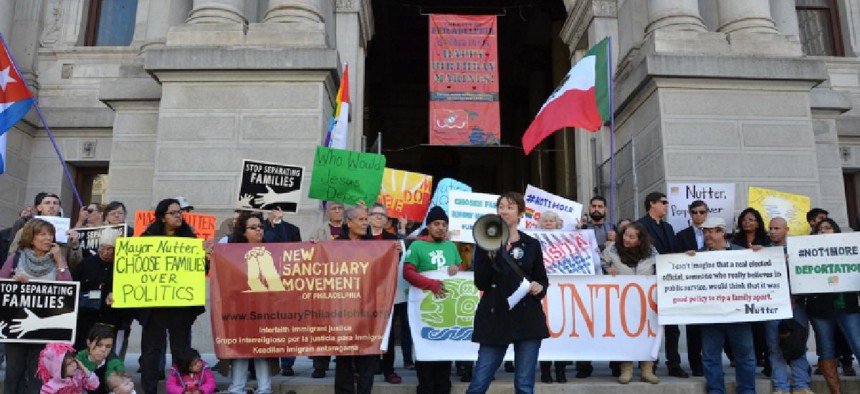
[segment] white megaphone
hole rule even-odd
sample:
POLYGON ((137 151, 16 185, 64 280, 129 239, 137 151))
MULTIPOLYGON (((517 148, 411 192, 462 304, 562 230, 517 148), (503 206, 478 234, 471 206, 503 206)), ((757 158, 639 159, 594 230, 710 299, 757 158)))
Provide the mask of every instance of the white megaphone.
POLYGON ((507 243, 509 236, 509 230, 507 225, 499 215, 495 214, 487 214, 480 217, 474 224, 472 232, 473 237, 477 246, 485 250, 494 252, 498 250, 507 243))

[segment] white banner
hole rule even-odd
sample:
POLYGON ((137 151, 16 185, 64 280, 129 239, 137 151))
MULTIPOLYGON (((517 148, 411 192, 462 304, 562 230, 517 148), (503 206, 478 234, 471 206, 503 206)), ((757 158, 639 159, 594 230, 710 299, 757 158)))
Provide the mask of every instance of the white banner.
POLYGON ((860 232, 848 233, 827 234, 804 236, 796 236, 788 238, 789 267, 791 288, 792 294, 843 292, 856 291, 860 290, 860 238, 860 232))
MULTIPOLYGON (((656 278, 652 276, 552 276, 544 302, 551 337, 542 341, 539 359, 547 361, 556 360, 589 360, 600 361, 623 360, 643 361, 656 359, 662 340, 662 328, 658 325, 656 311, 656 278)), ((429 292, 412 287, 409 293, 408 313, 415 349, 416 361, 476 360, 479 345, 471 341, 474 318, 480 296, 474 285, 472 273, 459 273, 453 278, 441 272, 426 272, 426 276, 444 281, 448 296, 438 300, 429 292)), ((513 347, 509 347, 505 359, 513 360, 513 347)))
POLYGON ((531 185, 527 185, 524 197, 525 198, 526 210, 524 217, 520 224, 521 228, 526 229, 539 229, 542 216, 548 212, 552 212, 556 214, 559 220, 558 227, 554 228, 560 230, 575 230, 581 218, 583 206, 577 202, 553 194, 531 185))
POLYGON ((566 231, 528 230, 525 233, 540 241, 545 268, 548 275, 593 275, 602 273, 598 246, 593 229, 586 230, 566 231))
POLYGON ((61 243, 68 243, 68 237, 66 233, 70 230, 70 218, 66 218, 54 216, 35 216, 35 218, 40 219, 46 221, 50 223, 54 226, 55 230, 55 234, 56 242, 61 243))
POLYGON ((722 323, 772 320, 790 318, 792 314, 785 259, 782 247, 770 247, 759 251, 745 250, 700 252, 693 257, 682 253, 657 256, 658 290, 660 325, 722 323))
POLYGON ((499 196, 490 194, 466 192, 459 190, 451 190, 449 193, 449 231, 451 236, 451 240, 455 242, 474 243, 472 235, 472 228, 477 219, 486 214, 496 214, 496 202, 499 196))
POLYGON ((707 204, 709 212, 707 216, 723 218, 727 226, 726 233, 731 233, 734 221, 735 189, 735 184, 687 183, 667 183, 667 197, 669 204, 667 219, 677 233, 691 225, 691 220, 688 207, 694 200, 702 200, 707 204))

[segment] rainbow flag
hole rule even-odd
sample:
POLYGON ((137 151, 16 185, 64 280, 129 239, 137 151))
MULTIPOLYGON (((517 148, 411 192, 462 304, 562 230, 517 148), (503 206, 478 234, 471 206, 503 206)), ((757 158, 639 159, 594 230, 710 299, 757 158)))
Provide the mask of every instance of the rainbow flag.
POLYGON ((525 217, 529 219, 531 219, 534 217, 535 211, 533 208, 526 208, 525 213, 525 217))
POLYGON ((344 70, 337 96, 335 112, 331 121, 327 134, 324 146, 332 148, 343 149, 347 149, 349 113, 349 91, 348 64, 344 64, 344 70))

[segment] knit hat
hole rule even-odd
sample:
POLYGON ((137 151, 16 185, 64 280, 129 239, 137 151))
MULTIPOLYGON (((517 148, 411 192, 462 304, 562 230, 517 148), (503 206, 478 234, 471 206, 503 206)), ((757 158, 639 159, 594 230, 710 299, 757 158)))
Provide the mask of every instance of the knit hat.
POLYGON ((430 209, 426 217, 426 224, 429 224, 437 220, 443 220, 447 223, 449 220, 448 216, 443 209, 439 206, 435 206, 430 209))

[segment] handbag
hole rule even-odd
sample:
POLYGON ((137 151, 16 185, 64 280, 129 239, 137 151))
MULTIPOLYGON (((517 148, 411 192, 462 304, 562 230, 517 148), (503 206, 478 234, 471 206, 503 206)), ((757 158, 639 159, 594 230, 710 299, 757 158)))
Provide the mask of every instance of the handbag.
POLYGON ((783 320, 779 323, 778 332, 779 346, 785 360, 790 361, 801 357, 805 357, 806 351, 806 345, 808 334, 808 329, 792 318, 783 320))

